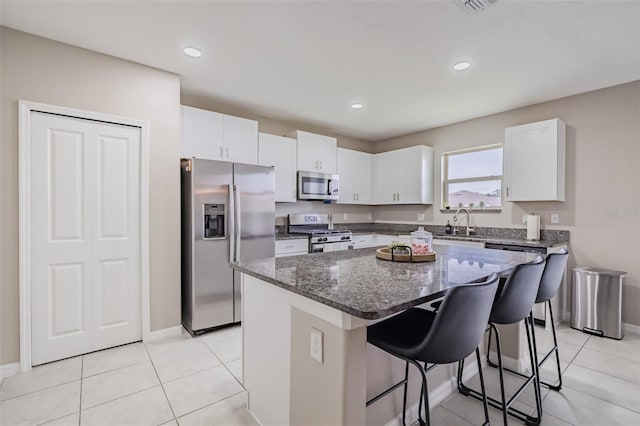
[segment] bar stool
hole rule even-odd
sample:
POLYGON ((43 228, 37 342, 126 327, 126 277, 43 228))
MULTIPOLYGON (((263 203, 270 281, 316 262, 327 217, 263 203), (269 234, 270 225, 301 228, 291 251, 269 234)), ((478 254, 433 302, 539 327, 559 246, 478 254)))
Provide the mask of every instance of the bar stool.
MULTIPOLYGON (((502 352, 500 334, 496 325, 517 324, 524 319, 531 366, 535 365, 535 352, 530 332, 528 319, 536 298, 545 264, 544 259, 539 256, 534 262, 518 265, 508 277, 501 289, 499 289, 489 318, 489 330, 495 331, 501 396, 500 402, 488 396, 488 403, 494 407, 502 410, 504 425, 508 424, 507 413, 523 421, 528 425, 536 425, 540 424, 542 413, 542 406, 538 379, 537 368, 532 368, 532 373, 514 394, 507 402, 505 395, 504 378, 504 369, 502 363, 502 352), (533 383, 536 402, 537 417, 533 417, 511 406, 530 383, 533 383)), ((458 363, 458 389, 460 393, 480 399, 480 393, 466 386, 462 381, 464 364, 458 363)))
MULTIPOLYGON (((535 303, 547 303, 551 324, 553 339, 553 347, 538 362, 537 349, 537 345, 535 337, 535 327, 531 327, 533 331, 532 336, 535 353, 535 359, 539 369, 555 352, 558 380, 556 385, 540 380, 540 384, 545 386, 554 391, 559 391, 562 386, 562 377, 555 326, 551 304, 551 300, 556 294, 562 282, 562 278, 565 271, 569 255, 569 253, 566 249, 562 249, 559 253, 552 253, 546 256, 546 265, 544 269, 535 303)), ((505 368, 506 370, 526 378, 525 375, 517 371, 505 368)), ((493 363, 487 355, 488 364, 497 368, 497 364, 493 363)), ((529 321, 533 324, 533 316, 531 313, 529 321)), ((491 336, 488 337, 490 342, 491 336)))
POLYGON ((437 313, 419 308, 413 308, 391 318, 369 326, 367 330, 367 339, 369 343, 405 361, 405 379, 366 402, 367 407, 404 384, 403 414, 401 419, 405 425, 407 394, 408 372, 410 363, 419 369, 422 378, 422 384, 419 402, 419 424, 425 424, 421 412, 423 402, 426 410, 426 425, 430 424, 427 380, 425 374, 437 365, 463 361, 475 348, 482 391, 485 416, 485 424, 489 425, 488 410, 478 346, 485 330, 498 284, 497 274, 492 274, 485 282, 454 287, 449 289, 437 313), (427 363, 434 364, 427 368, 427 363), (425 363, 423 368, 419 362, 425 363))

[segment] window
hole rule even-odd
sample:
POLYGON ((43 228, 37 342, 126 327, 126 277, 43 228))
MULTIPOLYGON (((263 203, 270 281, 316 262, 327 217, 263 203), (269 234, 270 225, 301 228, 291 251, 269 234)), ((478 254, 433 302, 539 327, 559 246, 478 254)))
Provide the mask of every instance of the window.
POLYGON ((473 149, 444 153, 443 158, 443 185, 442 198, 443 206, 449 206, 453 209, 463 207, 478 209, 487 208, 501 208, 502 168, 503 149, 501 145, 492 145, 473 149))

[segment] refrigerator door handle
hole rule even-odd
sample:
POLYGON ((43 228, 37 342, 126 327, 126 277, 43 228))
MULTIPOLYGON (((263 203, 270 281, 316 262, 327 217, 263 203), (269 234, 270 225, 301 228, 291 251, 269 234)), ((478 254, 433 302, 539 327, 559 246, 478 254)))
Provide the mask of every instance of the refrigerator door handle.
POLYGON ((238 261, 240 260, 241 246, 241 208, 239 190, 237 185, 233 185, 234 188, 233 193, 235 198, 234 201, 235 223, 235 260, 238 261))
POLYGON ((235 253, 235 205, 234 186, 230 184, 228 185, 229 203, 229 209, 227 213, 228 218, 228 222, 229 252, 229 262, 233 262, 235 253))

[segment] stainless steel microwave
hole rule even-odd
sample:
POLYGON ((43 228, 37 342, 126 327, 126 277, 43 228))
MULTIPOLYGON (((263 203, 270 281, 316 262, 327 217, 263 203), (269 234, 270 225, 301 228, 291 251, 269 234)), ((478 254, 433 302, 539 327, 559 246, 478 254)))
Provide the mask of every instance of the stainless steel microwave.
POLYGON ((335 175, 312 172, 299 171, 298 173, 297 192, 299 200, 338 200, 339 196, 339 176, 335 175))

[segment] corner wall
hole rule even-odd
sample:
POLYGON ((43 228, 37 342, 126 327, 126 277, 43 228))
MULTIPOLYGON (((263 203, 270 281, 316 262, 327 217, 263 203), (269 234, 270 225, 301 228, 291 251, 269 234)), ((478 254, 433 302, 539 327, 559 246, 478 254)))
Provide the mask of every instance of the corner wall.
POLYGON ((179 181, 180 81, 177 75, 101 54, 2 27, 0 31, 0 107, 1 111, 0 178, 0 365, 19 362, 18 191, 18 100, 26 100, 146 120, 150 122, 150 277, 151 331, 180 325, 180 237, 178 224, 180 220, 179 201, 179 181))
POLYGON ((628 83, 437 128, 375 143, 373 152, 381 152, 421 144, 432 146, 434 150, 434 206, 381 206, 373 208, 373 219, 379 222, 416 222, 417 214, 425 213, 425 223, 443 225, 453 214, 440 212, 441 186, 441 157, 444 152, 503 142, 506 127, 559 117, 567 124, 566 147, 566 202, 538 202, 504 203, 501 214, 472 213, 472 223, 479 226, 522 227, 521 214, 534 212, 540 214, 543 229, 563 229, 571 231, 569 269, 577 265, 628 271, 623 292, 622 322, 640 325, 640 224, 640 81, 628 83), (561 216, 559 225, 549 225, 550 213, 557 213, 561 216))

